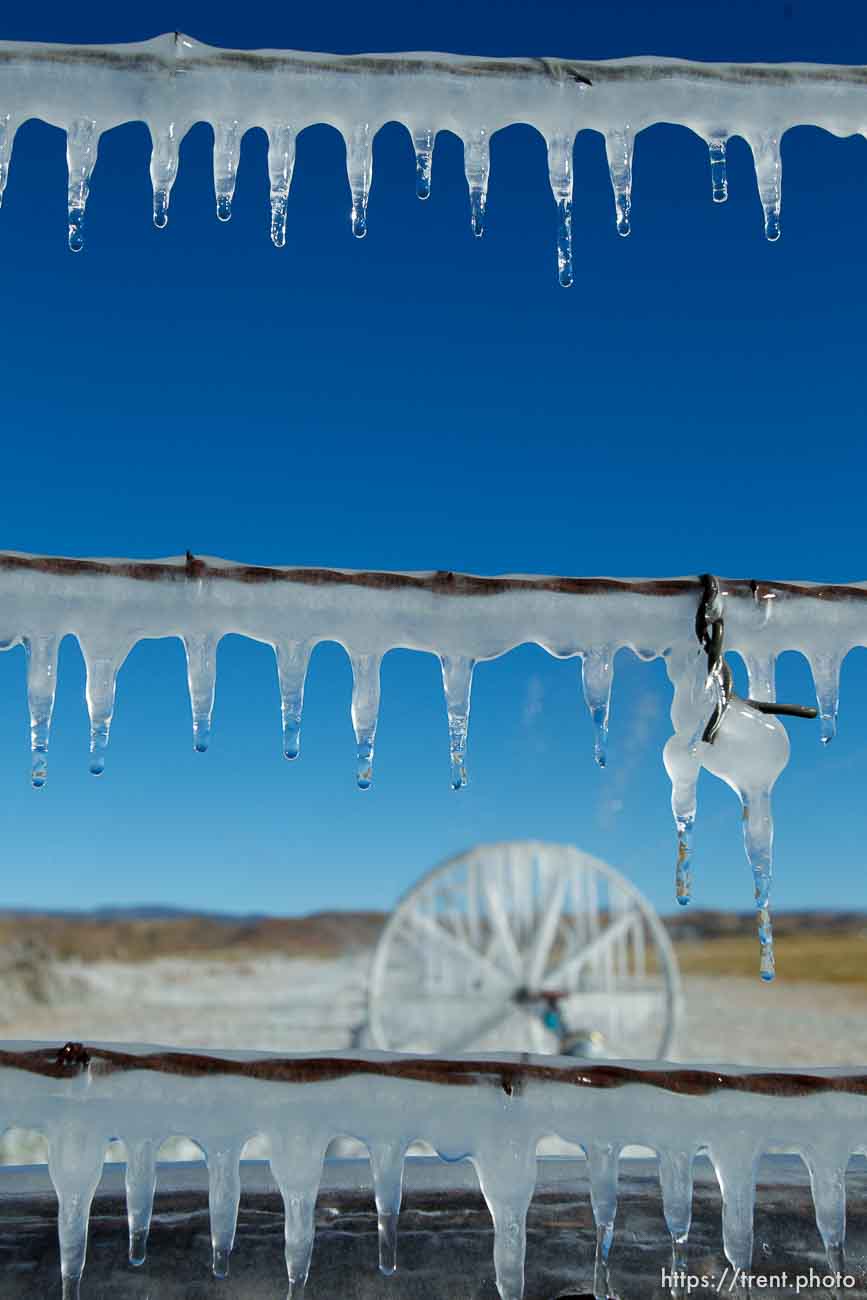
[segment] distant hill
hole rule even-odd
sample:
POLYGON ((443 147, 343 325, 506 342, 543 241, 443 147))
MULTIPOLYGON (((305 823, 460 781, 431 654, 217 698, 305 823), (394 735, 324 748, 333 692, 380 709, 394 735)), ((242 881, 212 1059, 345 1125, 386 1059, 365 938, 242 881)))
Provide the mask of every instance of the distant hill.
MULTIPOLYGON (((86 961, 139 961, 162 957, 193 957, 229 960, 270 953, 296 957, 334 957, 374 947, 388 914, 378 911, 323 911, 301 917, 208 913, 149 904, 127 907, 104 906, 90 911, 0 911, 0 946, 29 944, 47 957, 86 961)), ((755 915, 751 912, 681 909, 662 918, 677 949, 683 970, 712 973, 720 968, 752 970, 755 957, 755 915)), ((867 966, 867 918, 863 912, 818 910, 780 912, 773 915, 779 954, 797 949, 809 963, 836 946, 867 966)))
POLYGON ((293 957, 333 957, 374 946, 387 915, 374 911, 321 912, 302 917, 280 917, 202 913, 164 907, 140 906, 127 908, 106 907, 90 911, 0 911, 0 946, 33 944, 50 957, 86 961, 139 961, 162 957, 191 957, 229 959, 274 952, 293 957))
MULTIPOLYGON (((754 911, 729 911, 698 909, 690 907, 662 917, 673 943, 682 943, 747 936, 754 937, 756 922, 754 911)), ((847 933, 867 928, 867 913, 859 911, 838 911, 826 909, 811 910, 773 911, 772 916, 774 933, 777 938, 792 935, 847 933)))

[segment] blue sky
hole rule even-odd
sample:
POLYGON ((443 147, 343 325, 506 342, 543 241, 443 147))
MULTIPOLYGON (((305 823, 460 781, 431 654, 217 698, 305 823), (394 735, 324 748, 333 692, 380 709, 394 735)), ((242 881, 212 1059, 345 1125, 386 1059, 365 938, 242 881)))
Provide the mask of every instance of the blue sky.
MULTIPOLYGON (((575 287, 561 291, 554 275, 554 215, 540 138, 518 126, 495 139, 486 238, 472 239, 458 141, 440 137, 430 203, 416 202, 409 138, 393 125, 377 138, 367 240, 351 238, 342 144, 330 128, 312 128, 300 138, 285 250, 269 245, 264 138, 245 140, 232 223, 214 219, 209 129, 199 124, 185 142, 167 230, 151 227, 147 133, 139 123, 104 136, 92 187, 85 253, 66 251, 64 141, 60 132, 33 121, 19 131, 0 226, 0 274, 6 305, 0 361, 4 449, 0 546, 39 552, 157 556, 190 550, 254 562, 391 568, 663 575, 710 570, 734 575, 843 581, 864 578, 863 302, 867 299, 867 142, 800 129, 785 137, 783 239, 768 246, 745 144, 731 143, 729 204, 712 205, 705 146, 682 129, 655 127, 637 141, 632 237, 618 239, 600 138, 586 133, 576 143, 575 287)), ((148 901, 223 909, 301 912, 320 907, 387 907, 430 864, 478 840, 528 836, 571 841, 623 867, 660 908, 671 908, 674 843, 661 749, 669 729, 663 668, 620 657, 615 683, 609 769, 597 772, 576 669, 528 647, 477 671, 470 742, 471 788, 450 792, 444 712, 435 661, 399 652, 386 660, 374 790, 355 790, 347 661, 334 645, 317 650, 309 679, 301 762, 282 761, 274 664, 264 648, 229 637, 221 648, 213 746, 205 757, 192 754, 181 647, 173 642, 139 646, 122 672, 106 776, 89 777, 81 658, 73 642, 64 646, 48 788, 29 790, 22 651, 0 658, 0 816, 6 905, 61 906, 148 901)), ((17 7, 2 20, 7 40, 139 40, 176 27, 215 45, 350 50, 424 49, 592 57, 653 53, 705 58, 867 62, 867 32, 856 4, 440 3, 436 6, 151 3, 130 16, 113 5, 17 7)), ((777 788, 777 906, 864 906, 865 654, 857 651, 844 666, 840 736, 825 752, 811 724, 792 724, 793 761, 777 788)), ((748 908, 752 894, 735 797, 707 777, 699 793, 696 904, 748 908)), ((811 684, 802 660, 785 657, 779 695, 807 703, 811 684)))

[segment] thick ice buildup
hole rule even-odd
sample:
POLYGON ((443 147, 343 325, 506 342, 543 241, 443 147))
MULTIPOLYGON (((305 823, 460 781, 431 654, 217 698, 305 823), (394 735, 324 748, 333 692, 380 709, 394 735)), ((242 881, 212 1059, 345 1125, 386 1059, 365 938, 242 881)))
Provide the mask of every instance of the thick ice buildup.
POLYGON ((584 1147, 588 1157, 592 1208, 597 1230, 595 1296, 610 1295, 607 1270, 617 1215, 619 1153, 627 1145, 648 1145, 657 1151, 664 1212, 676 1267, 683 1269, 691 1218, 693 1157, 702 1149, 711 1156, 722 1191, 723 1246, 733 1268, 749 1270, 752 1256, 756 1165, 762 1152, 793 1147, 801 1151, 810 1173, 817 1223, 832 1270, 841 1270, 845 1230, 845 1169, 850 1154, 864 1150, 867 1127, 867 1075, 842 1071, 746 1072, 732 1067, 686 1068, 660 1063, 642 1066, 531 1056, 433 1058, 367 1053, 278 1058, 240 1053, 212 1055, 149 1047, 0 1044, 0 1129, 16 1125, 38 1130, 48 1137, 50 1173, 58 1196, 61 1261, 65 1300, 76 1300, 85 1260, 89 1212, 108 1140, 119 1137, 126 1143, 130 1260, 143 1265, 154 1190, 153 1153, 168 1134, 190 1135, 205 1151, 208 1164, 213 1273, 228 1273, 240 1198, 238 1163, 246 1139, 259 1134, 267 1139, 272 1170, 283 1197, 289 1297, 299 1300, 304 1290, 313 1247, 315 1202, 326 1145, 335 1135, 351 1135, 369 1146, 380 1234, 380 1268, 390 1274, 398 1267, 397 1238, 405 1150, 416 1138, 428 1141, 445 1160, 471 1159, 494 1223, 494 1270, 501 1300, 522 1300, 527 1210, 535 1188, 537 1143, 551 1134, 584 1147))
MULTIPOLYGON (((281 696, 284 755, 295 759, 300 751, 304 683, 311 650, 321 641, 337 641, 349 654, 353 677, 351 712, 357 747, 356 776, 361 790, 372 785, 382 657, 398 647, 433 653, 441 664, 448 725, 452 785, 459 790, 467 781, 467 746, 472 678, 476 666, 524 643, 537 643, 555 657, 581 659, 584 696, 594 725, 596 762, 604 764, 615 658, 626 647, 645 660, 663 656, 674 688, 672 710, 674 733, 665 750, 679 840, 678 895, 685 902, 690 894, 690 837, 695 818, 695 784, 701 765, 735 789, 745 810, 745 845, 754 876, 764 975, 773 975, 773 957, 768 903, 772 847, 771 790, 788 759, 788 735, 779 720, 732 695, 712 744, 701 738, 720 697, 696 633, 696 613, 704 594, 702 578, 634 580, 519 576, 481 577, 451 573, 386 573, 248 566, 190 556, 158 561, 82 560, 0 553, 0 648, 26 647, 33 785, 45 785, 59 643, 67 633, 77 637, 85 659, 92 772, 103 772, 114 707, 117 675, 134 643, 144 638, 179 637, 185 646, 195 749, 204 751, 210 741, 219 640, 234 632, 273 646, 281 696)), ((768 701, 773 698, 775 658, 786 649, 800 650, 811 664, 823 727, 821 739, 830 740, 836 718, 840 663, 851 648, 867 644, 867 587, 719 579, 727 650, 737 652, 748 666, 751 700, 768 701)))
POLYGON ((183 137, 197 121, 209 121, 214 133, 213 163, 216 215, 222 221, 230 220, 242 139, 247 130, 259 127, 267 134, 272 241, 284 246, 297 135, 313 123, 330 123, 345 139, 351 229, 358 239, 366 234, 375 135, 384 124, 396 120, 408 129, 416 155, 416 189, 421 200, 430 194, 432 159, 437 133, 450 130, 462 140, 473 234, 483 234, 490 167, 490 139, 497 131, 520 121, 536 127, 547 145, 550 184, 558 212, 557 263, 560 284, 572 284, 572 151, 577 132, 590 129, 603 136, 611 179, 617 232, 630 234, 633 148, 637 134, 657 122, 688 126, 708 143, 712 197, 719 203, 727 198, 726 145, 730 136, 741 135, 752 149, 767 239, 780 235, 781 137, 792 125, 815 124, 839 136, 864 132, 867 76, 861 67, 806 64, 712 64, 651 56, 594 61, 553 58, 497 58, 431 53, 333 55, 267 50, 219 50, 176 32, 144 42, 111 46, 0 42, 0 201, 5 187, 16 129, 30 117, 39 117, 67 132, 69 247, 82 249, 84 217, 101 134, 122 123, 142 119, 150 129, 154 223, 165 228, 183 137))

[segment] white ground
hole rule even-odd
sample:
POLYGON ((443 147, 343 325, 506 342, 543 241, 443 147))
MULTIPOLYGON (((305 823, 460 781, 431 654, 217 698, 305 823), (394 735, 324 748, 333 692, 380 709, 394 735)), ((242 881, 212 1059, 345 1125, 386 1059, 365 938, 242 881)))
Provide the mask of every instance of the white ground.
MULTIPOLYGON (((328 960, 295 960, 274 956, 235 962, 165 959, 143 964, 109 963, 87 966, 69 962, 57 967, 50 1001, 41 1003, 17 998, 0 1008, 0 1037, 10 1039, 132 1041, 207 1047, 233 1047, 280 1051, 298 1051, 348 1047, 365 1021, 369 952, 328 960)), ((689 977, 684 980, 685 1012, 677 1056, 679 1060, 771 1065, 822 1064, 862 1064, 867 1062, 867 987, 778 981, 766 986, 757 978, 689 977)))

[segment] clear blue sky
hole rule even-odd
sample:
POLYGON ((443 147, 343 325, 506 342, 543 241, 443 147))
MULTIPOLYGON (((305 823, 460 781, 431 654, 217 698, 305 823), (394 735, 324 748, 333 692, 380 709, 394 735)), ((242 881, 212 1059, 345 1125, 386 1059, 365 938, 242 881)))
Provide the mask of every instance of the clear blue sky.
MULTIPOLYGON (((486 238, 472 239, 458 141, 440 137, 430 203, 416 202, 409 138, 395 126, 377 138, 367 240, 351 238, 342 144, 330 128, 312 128, 300 138, 285 250, 269 245, 264 138, 244 143, 233 221, 214 219, 209 129, 199 124, 185 142, 167 230, 151 227, 147 133, 139 123, 104 136, 88 209, 88 248, 78 257, 66 251, 64 137, 37 121, 19 131, 0 226, 0 281, 5 302, 0 378, 4 439, 0 546, 37 552, 157 556, 190 550, 254 562, 393 568, 665 575, 709 570, 733 575, 842 581, 865 578, 864 303, 867 299, 867 142, 798 129, 784 140, 783 239, 768 246, 745 144, 731 144, 729 204, 712 205, 705 145, 684 130, 659 126, 638 138, 632 237, 617 238, 600 137, 581 135, 576 146, 575 287, 564 292, 554 278, 554 211, 539 137, 519 126, 495 139, 486 238)), ((386 907, 430 864, 478 840, 529 836, 572 841, 623 867, 661 908, 671 908, 674 842, 661 749, 669 729, 663 667, 618 660, 608 770, 597 771, 576 668, 526 647, 476 673, 468 791, 450 792, 444 711, 435 661, 401 652, 386 659, 374 790, 355 790, 347 660, 334 645, 317 650, 310 675, 300 763, 282 761, 274 664, 267 649, 231 637, 221 647, 213 748, 194 756, 180 644, 139 646, 122 672, 106 775, 89 776, 82 664, 74 642, 64 646, 48 788, 30 791, 22 651, 0 657, 2 904, 57 906, 142 902, 296 913, 319 907, 386 907)), ((860 5, 733 1, 725 5, 440 0, 437 5, 146 4, 7 6, 0 36, 11 39, 105 41, 143 39, 176 27, 215 45, 350 50, 418 49, 590 57, 651 53, 722 59, 810 59, 867 63, 867 34, 860 5)), ((846 661, 839 739, 825 752, 811 723, 791 724, 794 760, 778 786, 776 906, 867 906, 863 853, 867 767, 865 654, 846 661)), ((752 892, 734 796, 707 777, 700 790, 695 892, 697 905, 749 907, 752 892)), ((808 703, 811 689, 804 661, 788 655, 779 694, 808 703)))

